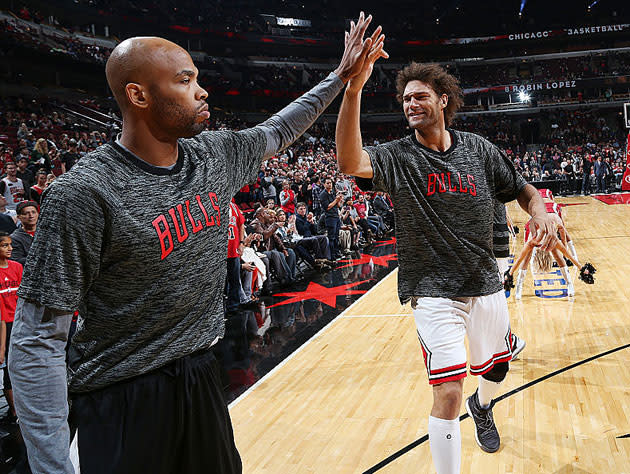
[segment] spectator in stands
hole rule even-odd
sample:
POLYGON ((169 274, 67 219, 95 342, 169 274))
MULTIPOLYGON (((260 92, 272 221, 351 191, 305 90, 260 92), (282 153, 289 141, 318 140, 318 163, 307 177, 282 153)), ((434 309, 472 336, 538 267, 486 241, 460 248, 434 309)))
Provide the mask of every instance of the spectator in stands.
POLYGON ((21 123, 17 131, 17 136, 18 140, 25 139, 26 139, 29 134, 31 133, 26 124, 27 123, 21 123))
POLYGON ((394 224, 394 218, 393 209, 390 204, 388 199, 383 192, 379 191, 373 199, 372 203, 375 213, 382 217, 385 223, 389 228, 393 228, 394 224))
POLYGON ((7 202, 6 206, 9 209, 15 210, 18 203, 24 200, 26 192, 22 180, 17 177, 17 165, 13 162, 7 162, 5 165, 6 176, 0 180, 0 192, 5 198, 7 202))
POLYGON ((596 189, 598 193, 602 193, 606 192, 605 182, 606 172, 607 174, 607 169, 601 155, 597 155, 597 160, 593 163, 594 173, 596 180, 597 187, 596 189))
POLYGON ((227 311, 236 311, 240 305, 248 302, 240 297, 243 293, 241 283, 241 262, 240 257, 242 252, 245 235, 245 230, 244 226, 245 220, 243 214, 233 200, 230 204, 229 213, 228 243, 227 262, 226 290, 227 298, 227 311))
POLYGON ((606 169, 604 181, 604 189, 605 187, 607 193, 611 191, 611 189, 613 189, 612 183, 612 179, 614 175, 613 167, 612 166, 610 160, 608 156, 604 158, 604 165, 606 169))
POLYGON ((66 173, 68 171, 79 161, 80 157, 78 151, 78 147, 76 139, 70 139, 68 142, 68 149, 62 153, 60 158, 61 164, 61 169, 62 173, 66 173))
POLYGON ((332 260, 340 259, 339 250, 339 231, 341 226, 341 222, 339 216, 339 208, 343 200, 343 193, 333 194, 333 183, 331 178, 326 178, 324 182, 324 189, 320 194, 319 198, 326 226, 330 247, 332 260))
POLYGON ((298 234, 303 237, 307 244, 313 246, 308 250, 313 253, 313 254, 316 259, 326 259, 331 264, 331 252, 328 237, 324 235, 319 235, 317 231, 317 224, 313 213, 308 211, 306 203, 300 201, 296 208, 296 229, 298 234))
POLYGON ((356 224, 361 230, 361 238, 365 241, 366 245, 371 245, 373 238, 373 234, 371 230, 365 214, 365 205, 356 207, 354 201, 351 199, 347 199, 346 204, 350 210, 350 216, 356 224), (359 214, 358 209, 362 210, 362 214, 359 214))
MULTIPOLYGON (((18 221, 17 217, 17 213, 15 209, 8 209, 7 206, 7 202, 6 198, 2 195, 0 195, 0 214, 7 216, 9 216, 13 221, 15 225, 18 221)), ((14 227, 12 231, 16 229, 14 227)))
POLYGON ((285 180, 282 185, 282 190, 279 195, 280 205, 281 208, 286 214, 291 215, 295 214, 295 210, 296 196, 295 192, 291 189, 289 180, 285 180))
POLYGON ((565 166, 562 171, 562 178, 564 181, 564 192, 566 193, 573 194, 575 191, 575 178, 576 174, 573 166, 573 162, 572 158, 568 158, 565 166))
POLYGON ((47 174, 45 170, 41 169, 36 174, 36 178, 37 180, 35 185, 31 186, 30 190, 30 194, 31 200, 35 202, 39 205, 41 205, 41 197, 43 192, 46 188, 48 184, 47 183, 47 174))
POLYGON ((19 147, 19 152, 15 157, 15 161, 16 163, 21 160, 26 159, 27 163, 29 163, 31 158, 28 149, 29 148, 25 145, 19 147))
POLYGON ((296 195, 296 202, 302 202, 306 203, 311 202, 312 198, 312 186, 310 177, 304 177, 302 172, 296 171, 294 175, 294 181, 291 187, 294 191, 296 195))
POLYGON ((29 200, 30 193, 29 189, 33 184, 34 180, 34 176, 32 172, 27 168, 29 161, 28 156, 20 156, 18 160, 16 161, 17 165, 17 169, 16 176, 22 180, 25 191, 25 199, 29 200))
POLYGON ((313 214, 317 217, 319 217, 322 211, 321 206, 320 196, 323 189, 320 183, 320 175, 313 175, 312 180, 312 186, 311 190, 312 198, 312 208, 313 214))
POLYGON ((22 279, 22 264, 15 261, 10 260, 12 256, 12 238, 5 232, 0 232, 0 307, 1 319, 0 340, 0 362, 4 363, 4 371, 3 389, 6 401, 9 407, 8 411, 2 422, 7 423, 15 423, 17 420, 14 403, 12 385, 7 367, 9 351, 8 350, 17 301, 17 291, 22 279))
POLYGON ((256 233, 262 235, 262 242, 263 252, 268 258, 281 284, 286 285, 294 282, 296 274, 296 257, 293 249, 286 248, 276 233, 280 225, 275 220, 275 212, 269 209, 261 207, 256 211, 254 220, 250 223, 249 228, 256 233))
POLYGON ((583 195, 589 195, 591 192, 591 172, 593 164, 592 163, 589 156, 585 155, 582 160, 582 171, 583 173, 582 192, 583 195))
POLYGON ((264 170, 264 175, 261 179, 261 183, 263 198, 266 201, 272 199, 276 202, 277 193, 276 188, 273 183, 273 176, 271 176, 271 172, 269 168, 264 170))
POLYGON ((23 201, 18 204, 17 209, 17 216, 22 225, 15 230, 11 235, 13 250, 11 259, 16 261, 24 265, 32 244, 37 225, 39 214, 39 207, 37 203, 33 201, 23 201))
POLYGON ((335 183, 335 189, 338 193, 342 193, 345 201, 352 198, 353 193, 352 192, 352 183, 343 174, 339 173, 337 181, 335 183))
POLYGON ((341 208, 339 214, 341 222, 341 230, 350 232, 350 245, 349 250, 354 251, 359 250, 358 242, 361 234, 359 226, 351 214, 357 212, 350 203, 353 201, 350 198, 341 208))
POLYGON ((31 159, 30 163, 32 168, 37 168, 35 169, 44 168, 49 173, 51 172, 52 166, 48 148, 48 144, 45 138, 41 138, 37 140, 37 141, 31 154, 31 159))
POLYGON ((30 117, 26 122, 26 125, 31 129, 35 129, 39 126, 37 118, 37 114, 31 112, 30 117))
POLYGON ((307 237, 300 235, 296 225, 297 215, 295 214, 289 217, 280 209, 276 214, 276 218, 281 227, 277 231, 286 247, 293 248, 296 254, 307 262, 310 266, 319 270, 330 270, 332 263, 327 257, 328 253, 328 244, 327 237, 318 235, 307 237))

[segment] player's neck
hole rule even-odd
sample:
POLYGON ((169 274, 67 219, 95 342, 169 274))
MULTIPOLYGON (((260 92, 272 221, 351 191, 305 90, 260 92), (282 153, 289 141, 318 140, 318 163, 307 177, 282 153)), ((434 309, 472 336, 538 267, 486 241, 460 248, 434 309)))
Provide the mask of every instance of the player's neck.
POLYGON ((153 135, 148 127, 143 123, 136 123, 130 122, 128 126, 126 122, 120 137, 120 143, 140 159, 154 166, 166 167, 174 165, 177 161, 178 153, 177 140, 162 139, 153 135))
POLYGON ((416 139, 424 146, 432 150, 443 152, 449 149, 452 144, 452 138, 450 133, 447 129, 440 127, 429 127, 429 128, 420 130, 416 128, 415 133, 416 139))
POLYGON ((8 259, 4 258, 0 258, 0 268, 8 268, 8 259))

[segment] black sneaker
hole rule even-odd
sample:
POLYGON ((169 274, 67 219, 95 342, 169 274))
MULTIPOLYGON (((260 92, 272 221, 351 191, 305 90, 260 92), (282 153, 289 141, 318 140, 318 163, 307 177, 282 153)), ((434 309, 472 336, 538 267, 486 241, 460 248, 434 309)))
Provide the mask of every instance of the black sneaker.
POLYGON ((500 437, 493 419, 492 409, 494 405, 494 401, 492 401, 489 408, 483 409, 479 404, 477 390, 475 393, 466 400, 466 409, 469 415, 475 424, 475 437, 478 444, 483 451, 490 453, 498 451, 500 444, 500 437))

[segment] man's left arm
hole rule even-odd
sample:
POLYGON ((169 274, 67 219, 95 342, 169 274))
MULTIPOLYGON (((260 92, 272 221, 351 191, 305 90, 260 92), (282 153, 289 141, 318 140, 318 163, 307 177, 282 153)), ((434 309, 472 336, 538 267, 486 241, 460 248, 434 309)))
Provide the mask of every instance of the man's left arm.
POLYGON ((526 211, 531 217, 529 224, 531 229, 537 229, 536 239, 541 239, 540 243, 542 250, 551 250, 555 247, 558 240, 557 235, 558 228, 564 228, 562 221, 555 213, 547 213, 544 201, 534 186, 526 184, 518 195, 517 200, 522 209, 526 211))
POLYGON ((511 161, 496 146, 492 145, 490 162, 493 175, 495 197, 501 202, 506 203, 516 198, 521 207, 531 216, 530 229, 536 230, 536 237, 540 242, 542 250, 552 250, 558 241, 557 234, 558 227, 563 227, 562 223, 552 214, 547 213, 543 200, 534 186, 527 184, 523 178, 516 171, 511 161))

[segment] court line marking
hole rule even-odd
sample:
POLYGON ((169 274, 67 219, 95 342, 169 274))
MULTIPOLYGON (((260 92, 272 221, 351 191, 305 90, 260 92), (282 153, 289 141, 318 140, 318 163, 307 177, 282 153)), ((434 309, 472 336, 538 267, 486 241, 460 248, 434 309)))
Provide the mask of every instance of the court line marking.
MULTIPOLYGON (((506 393, 500 396, 495 399, 495 404, 530 387, 562 373, 584 364, 619 351, 630 347, 630 343, 625 345, 606 351, 570 365, 529 382, 506 393)), ((428 440, 428 434, 425 435, 394 453, 362 473, 365 474, 373 474, 413 449, 424 443, 428 440)), ((467 412, 459 417, 460 422, 470 417, 467 412)))
POLYGON ((356 318, 380 318, 403 317, 411 317, 414 315, 412 314, 402 314, 398 313, 396 314, 364 314, 352 315, 348 315, 338 316, 345 319, 356 318))
POLYGON ((317 339, 341 317, 355 305, 390 277, 394 272, 398 270, 398 267, 396 267, 386 275, 378 282, 343 311, 329 322, 303 344, 255 383, 246 390, 228 405, 228 410, 234 408, 256 388, 270 377, 303 350, 308 345, 313 341, 317 339))

